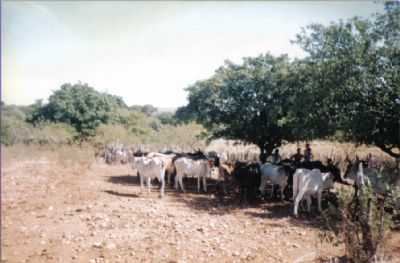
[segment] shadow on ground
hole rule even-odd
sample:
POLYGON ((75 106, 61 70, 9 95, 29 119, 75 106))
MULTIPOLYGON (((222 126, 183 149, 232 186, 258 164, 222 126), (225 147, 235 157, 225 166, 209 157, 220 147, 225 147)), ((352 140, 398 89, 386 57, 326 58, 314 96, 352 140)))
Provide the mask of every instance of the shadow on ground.
MULTIPOLYGON (((211 179, 207 179, 207 193, 204 192, 202 185, 199 193, 197 191, 197 178, 184 178, 184 186, 186 191, 184 194, 181 190, 177 191, 171 185, 166 185, 165 190, 166 195, 176 202, 182 203, 189 208, 206 213, 217 215, 221 215, 249 208, 258 208, 251 211, 244 211, 244 214, 248 216, 269 219, 283 219, 288 218, 290 223, 296 226, 302 226, 318 228, 324 228, 323 220, 318 212, 315 211, 316 204, 313 204, 313 210, 311 214, 302 211, 297 219, 293 217, 293 203, 289 201, 282 201, 276 198, 264 200, 258 199, 249 204, 245 202, 240 202, 239 194, 237 189, 232 189, 226 194, 222 194, 216 180, 211 179)), ((126 175, 119 175, 117 176, 107 176, 106 181, 115 184, 131 186, 140 186, 140 181, 138 176, 126 175)), ((133 198, 140 197, 136 194, 124 193, 108 190, 104 192, 112 195, 133 198)), ((152 193, 159 185, 158 180, 153 180, 152 185, 152 193)))
POLYGON ((126 175, 121 175, 117 176, 107 176, 107 180, 106 181, 114 184, 129 185, 140 185, 140 181, 138 176, 126 175))
POLYGON ((125 193, 121 193, 116 191, 110 190, 106 190, 102 192, 104 192, 112 195, 123 197, 137 198, 140 196, 136 194, 125 193))

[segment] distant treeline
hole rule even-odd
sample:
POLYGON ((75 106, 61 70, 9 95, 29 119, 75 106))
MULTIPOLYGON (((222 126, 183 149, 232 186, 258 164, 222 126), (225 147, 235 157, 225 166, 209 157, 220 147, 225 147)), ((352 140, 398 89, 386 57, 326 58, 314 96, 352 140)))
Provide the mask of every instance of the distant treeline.
POLYGON ((121 97, 99 92, 86 84, 78 83, 76 84, 64 84, 49 97, 48 103, 44 104, 40 101, 28 106, 5 105, 2 101, 1 108, 1 144, 5 145, 22 144, 69 144, 80 143, 84 141, 100 147, 112 142, 117 141, 126 144, 152 144, 168 148, 173 146, 185 148, 199 146, 202 142, 200 135, 203 130, 201 126, 193 123, 179 124, 173 113, 165 112, 159 113, 153 105, 136 106, 127 106, 121 97))

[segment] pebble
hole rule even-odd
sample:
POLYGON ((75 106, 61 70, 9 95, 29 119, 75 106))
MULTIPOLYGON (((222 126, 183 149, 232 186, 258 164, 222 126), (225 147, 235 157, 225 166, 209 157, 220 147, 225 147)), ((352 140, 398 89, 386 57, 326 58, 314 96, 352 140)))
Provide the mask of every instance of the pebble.
POLYGON ((97 248, 101 248, 102 246, 101 242, 95 242, 93 245, 93 247, 97 248))

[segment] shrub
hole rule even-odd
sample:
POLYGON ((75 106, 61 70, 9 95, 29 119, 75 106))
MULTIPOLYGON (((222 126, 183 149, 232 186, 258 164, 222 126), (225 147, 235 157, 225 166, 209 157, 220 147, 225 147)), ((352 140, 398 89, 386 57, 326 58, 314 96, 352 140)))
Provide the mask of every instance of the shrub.
POLYGON ((337 245, 344 242, 346 256, 349 262, 363 263, 372 262, 376 257, 382 253, 384 237, 390 225, 389 215, 385 211, 384 207, 388 200, 387 196, 380 196, 374 193, 371 186, 365 186, 359 189, 355 188, 354 191, 343 190, 339 192, 339 207, 337 208, 330 206, 327 210, 322 213, 326 223, 327 230, 323 231, 320 236, 321 240, 337 245))

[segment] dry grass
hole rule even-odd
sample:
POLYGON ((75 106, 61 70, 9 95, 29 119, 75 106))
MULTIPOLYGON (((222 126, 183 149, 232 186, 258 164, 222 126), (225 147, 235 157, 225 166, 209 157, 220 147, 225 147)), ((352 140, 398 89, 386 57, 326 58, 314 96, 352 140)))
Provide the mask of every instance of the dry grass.
MULTIPOLYGON (((361 160, 366 158, 368 154, 372 154, 380 163, 391 166, 395 165, 394 159, 376 147, 364 145, 357 146, 351 143, 345 143, 318 140, 310 142, 310 145, 313 151, 314 159, 326 162, 326 158, 333 158, 339 162, 343 167, 344 163, 344 160, 348 155, 350 159, 355 159, 357 155, 361 160)), ((257 146, 249 144, 250 145, 239 144, 233 141, 220 140, 216 140, 211 142, 206 149, 208 151, 215 151, 220 153, 224 152, 228 155, 230 160, 238 160, 253 161, 258 160, 259 150, 257 146)), ((295 153, 297 148, 299 147, 304 151, 305 142, 301 142, 298 144, 293 143, 284 145, 280 148, 282 159, 288 158, 295 153)))
POLYGON ((6 166, 17 161, 22 162, 27 162, 31 161, 49 163, 53 163, 65 167, 74 167, 87 168, 94 162, 94 148, 88 145, 79 146, 73 145, 25 145, 21 144, 7 147, 2 146, 2 164, 6 166))
MULTIPOLYGON (((95 150, 92 146, 88 145, 77 146, 75 145, 25 145, 21 144, 7 147, 2 146, 2 163, 6 165, 12 160, 25 161, 30 161, 34 160, 39 161, 55 162, 63 166, 73 166, 75 165, 89 167, 94 160, 95 150)), ((352 159, 357 156, 363 159, 370 153, 380 162, 390 166, 394 166, 394 159, 382 151, 378 148, 364 145, 359 146, 349 143, 344 143, 325 141, 314 141, 310 143, 314 155, 314 159, 325 162, 328 157, 340 161, 342 167, 344 164, 344 160, 347 155, 352 159)), ((229 160, 258 161, 259 151, 257 146, 249 144, 245 145, 238 142, 219 139, 213 141, 205 148, 197 144, 198 148, 202 148, 206 151, 214 151, 227 154, 229 160)), ((287 144, 279 148, 283 159, 288 158, 296 152, 297 147, 304 149, 305 142, 297 144, 287 144)), ((152 144, 144 144, 140 146, 152 151, 162 150, 162 147, 156 147, 152 144)), ((185 148, 182 145, 178 148, 185 148)))

